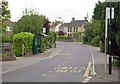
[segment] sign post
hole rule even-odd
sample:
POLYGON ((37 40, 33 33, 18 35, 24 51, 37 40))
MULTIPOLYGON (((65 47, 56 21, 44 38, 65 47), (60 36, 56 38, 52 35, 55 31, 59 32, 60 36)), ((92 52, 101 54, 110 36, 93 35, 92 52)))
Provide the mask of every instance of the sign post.
MULTIPOLYGON (((114 19, 114 8, 111 7, 111 9, 108 7, 106 7, 106 15, 105 28, 105 51, 106 55, 105 60, 105 70, 107 70, 108 58, 108 53, 110 58, 110 52, 108 52, 112 50, 108 48, 111 48, 108 46, 111 46, 111 39, 110 41, 111 35, 111 31, 109 31, 109 40, 108 38, 108 18, 109 20, 109 25, 111 25, 111 20, 112 19, 114 19), (110 13, 111 11, 111 15, 110 13), (111 19, 110 19, 110 18, 111 18, 111 19)), ((109 29, 110 30, 111 30, 111 26, 109 29)), ((110 63, 110 62, 109 61, 109 63, 110 63)))

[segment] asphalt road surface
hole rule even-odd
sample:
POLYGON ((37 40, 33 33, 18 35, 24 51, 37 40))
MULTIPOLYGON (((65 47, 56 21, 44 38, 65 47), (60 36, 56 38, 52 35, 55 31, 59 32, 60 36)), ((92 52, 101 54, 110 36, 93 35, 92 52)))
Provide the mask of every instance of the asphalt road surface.
MULTIPOLYGON (((88 63, 93 61, 91 52, 90 51, 86 46, 80 43, 68 42, 59 42, 58 41, 57 46, 59 46, 62 48, 54 55, 56 56, 52 56, 42 61, 40 61, 36 63, 22 68, 5 73, 2 76, 2 81, 5 82, 82 82, 86 80, 84 76, 85 71, 87 67, 88 63)), ((93 79, 92 78, 91 76, 87 78, 89 78, 89 79, 93 79)))

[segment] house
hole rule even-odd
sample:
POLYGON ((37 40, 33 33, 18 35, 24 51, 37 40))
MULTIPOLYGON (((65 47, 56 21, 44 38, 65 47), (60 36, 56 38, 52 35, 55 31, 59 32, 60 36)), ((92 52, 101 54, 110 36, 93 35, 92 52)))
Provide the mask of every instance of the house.
POLYGON ((6 32, 3 32, 3 35, 7 35, 9 38, 11 36, 13 32, 12 31, 12 30, 14 27, 16 23, 17 22, 13 22, 10 20, 5 20, 4 22, 6 25, 6 32))
POLYGON ((64 22, 65 21, 60 18, 62 17, 60 17, 56 19, 55 22, 50 23, 50 31, 55 32, 59 32, 59 28, 64 22))
POLYGON ((78 32, 79 32, 83 33, 85 30, 84 25, 87 21, 88 22, 86 17, 85 16, 85 20, 75 20, 75 18, 72 18, 72 21, 70 23, 66 23, 62 24, 59 28, 59 32, 63 31, 61 32, 63 32, 65 36, 73 36, 73 33, 78 32))

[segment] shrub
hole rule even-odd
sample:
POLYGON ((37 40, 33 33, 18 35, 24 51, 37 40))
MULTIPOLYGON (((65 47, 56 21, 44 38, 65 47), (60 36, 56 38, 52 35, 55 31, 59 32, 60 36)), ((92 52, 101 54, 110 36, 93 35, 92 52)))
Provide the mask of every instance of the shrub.
POLYGON ((104 46, 101 40, 100 43, 100 51, 103 52, 104 52, 105 48, 104 50, 104 46))
POLYGON ((44 52, 46 49, 46 47, 45 38, 40 38, 40 53, 44 52))
POLYGON ((92 45, 98 47, 99 47, 100 38, 101 37, 97 36, 93 38, 91 42, 92 45))
POLYGON ((56 40, 57 38, 55 33, 53 32, 52 32, 48 34, 47 39, 47 48, 57 47, 56 46, 56 40))
POLYGON ((2 37, 2 42, 5 43, 12 43, 12 39, 13 41, 12 37, 10 37, 6 35, 3 34, 2 37))
POLYGON ((26 32, 20 32, 22 33, 15 34, 13 38, 13 50, 16 56, 21 56, 22 54, 22 44, 24 44, 24 53, 26 53, 32 51, 33 42, 34 34, 26 32))
POLYGON ((120 47, 120 31, 119 31, 116 36, 116 41, 118 46, 120 47))

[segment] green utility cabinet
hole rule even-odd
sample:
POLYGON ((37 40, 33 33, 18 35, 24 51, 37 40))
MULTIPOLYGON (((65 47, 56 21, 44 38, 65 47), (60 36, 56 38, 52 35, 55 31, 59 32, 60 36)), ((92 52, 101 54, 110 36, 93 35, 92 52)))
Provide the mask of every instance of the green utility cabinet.
POLYGON ((47 35, 39 34, 34 36, 33 45, 33 54, 36 54, 41 53, 41 47, 40 49, 41 46, 40 44, 41 40, 40 42, 41 38, 45 38, 46 36, 47 35))

